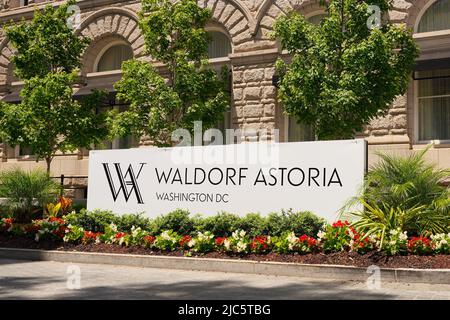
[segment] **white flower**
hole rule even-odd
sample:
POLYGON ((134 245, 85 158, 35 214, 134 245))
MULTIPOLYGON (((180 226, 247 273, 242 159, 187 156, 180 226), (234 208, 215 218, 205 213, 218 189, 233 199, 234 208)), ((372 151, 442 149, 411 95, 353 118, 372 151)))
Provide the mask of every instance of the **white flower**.
POLYGON ((135 238, 139 236, 139 235, 142 231, 142 229, 140 227, 136 228, 133 226, 131 229, 131 234, 133 238, 135 238))
POLYGON ((227 251, 229 251, 231 247, 231 241, 227 239, 225 239, 223 243, 224 246, 227 251))
POLYGON ((350 227, 348 230, 348 233, 351 239, 353 239, 355 235, 350 227))
POLYGON ((354 245, 354 241, 352 238, 349 243, 351 250, 353 249, 354 245))
POLYGON ((245 252, 247 248, 247 246, 245 242, 241 241, 239 241, 236 246, 237 252, 245 252))
POLYGON ((160 239, 167 240, 172 240, 171 236, 169 235, 169 231, 165 230, 167 231, 163 231, 160 236, 162 238, 160 239))
POLYGON ((191 248, 195 246, 196 242, 196 240, 195 239, 191 239, 187 244, 189 248, 190 247, 191 248))
POLYGON ((317 236, 319 239, 323 239, 325 237, 326 233, 322 230, 320 230, 317 235, 317 236))
POLYGON ((399 238, 401 239, 399 240, 407 240, 408 238, 407 233, 405 230, 404 232, 400 234, 399 238))
POLYGON ((110 227, 113 232, 117 232, 118 230, 117 231, 117 227, 113 222, 112 224, 111 222, 110 227))

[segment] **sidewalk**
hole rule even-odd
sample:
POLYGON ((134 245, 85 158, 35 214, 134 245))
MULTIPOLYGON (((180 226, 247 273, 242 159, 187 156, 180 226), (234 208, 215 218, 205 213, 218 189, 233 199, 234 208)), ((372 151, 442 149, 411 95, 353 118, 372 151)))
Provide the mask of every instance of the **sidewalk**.
POLYGON ((404 284, 382 283, 380 290, 370 290, 364 282, 326 281, 292 277, 283 277, 228 273, 188 271, 86 264, 76 264, 81 273, 81 290, 71 290, 67 289, 68 267, 73 265, 68 263, 48 262, 31 262, 0 259, 0 299, 446 299, 450 300, 450 285, 404 284))

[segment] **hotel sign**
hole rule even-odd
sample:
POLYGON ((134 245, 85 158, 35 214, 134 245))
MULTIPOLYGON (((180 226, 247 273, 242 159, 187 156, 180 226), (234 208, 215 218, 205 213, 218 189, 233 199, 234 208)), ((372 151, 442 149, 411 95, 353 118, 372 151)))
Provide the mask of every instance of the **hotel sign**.
POLYGON ((292 209, 296 211, 311 211, 331 221, 335 219, 338 212, 350 197, 355 196, 362 184, 366 167, 366 142, 362 140, 339 141, 284 143, 249 143, 221 146, 168 148, 164 149, 152 148, 121 150, 91 151, 89 162, 88 210, 100 209, 109 210, 119 214, 144 212, 152 217, 172 211, 179 208, 206 215, 212 215, 222 211, 244 215, 251 212, 268 213, 285 209, 292 209))

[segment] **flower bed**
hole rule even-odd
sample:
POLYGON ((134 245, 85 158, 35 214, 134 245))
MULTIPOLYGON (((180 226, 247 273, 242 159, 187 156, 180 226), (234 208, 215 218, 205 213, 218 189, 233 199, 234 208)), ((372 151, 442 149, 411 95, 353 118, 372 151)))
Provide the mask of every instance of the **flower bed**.
MULTIPOLYGON (((353 256, 418 256, 448 255, 450 251, 450 234, 441 234, 408 238, 407 234, 398 230, 391 230, 382 244, 379 237, 374 235, 368 236, 359 233, 346 221, 338 221, 331 225, 324 226, 323 230, 319 232, 317 238, 306 235, 297 235, 293 232, 284 232, 279 236, 261 235, 251 237, 245 230, 237 230, 228 237, 217 237, 209 231, 197 233, 193 235, 181 235, 171 230, 166 230, 158 234, 152 234, 138 227, 131 227, 130 232, 120 232, 115 224, 106 225, 104 232, 96 232, 68 224, 64 218, 52 218, 37 220, 28 225, 15 224, 13 219, 0 219, 0 233, 3 237, 1 244, 7 246, 14 243, 14 239, 22 239, 25 247, 30 247, 30 241, 37 243, 53 243, 58 247, 66 247, 91 248, 96 246, 103 248, 123 247, 162 254, 170 254, 175 252, 184 256, 213 255, 243 257, 253 256, 270 257, 280 257, 284 255, 297 256, 307 255, 318 256, 329 256, 334 253, 341 253, 353 256)), ((444 260, 449 262, 449 256, 445 256, 444 260)))

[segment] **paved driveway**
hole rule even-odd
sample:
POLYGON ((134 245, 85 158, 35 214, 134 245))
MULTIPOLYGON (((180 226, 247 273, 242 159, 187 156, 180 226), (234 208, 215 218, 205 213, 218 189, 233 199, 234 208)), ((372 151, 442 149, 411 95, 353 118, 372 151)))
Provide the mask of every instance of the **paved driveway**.
POLYGON ((49 262, 30 262, 0 259, 0 299, 166 299, 446 299, 450 299, 450 285, 400 284, 382 283, 380 289, 369 289, 366 283, 316 280, 302 278, 239 274, 172 270, 84 264, 73 265, 69 263, 49 262))

